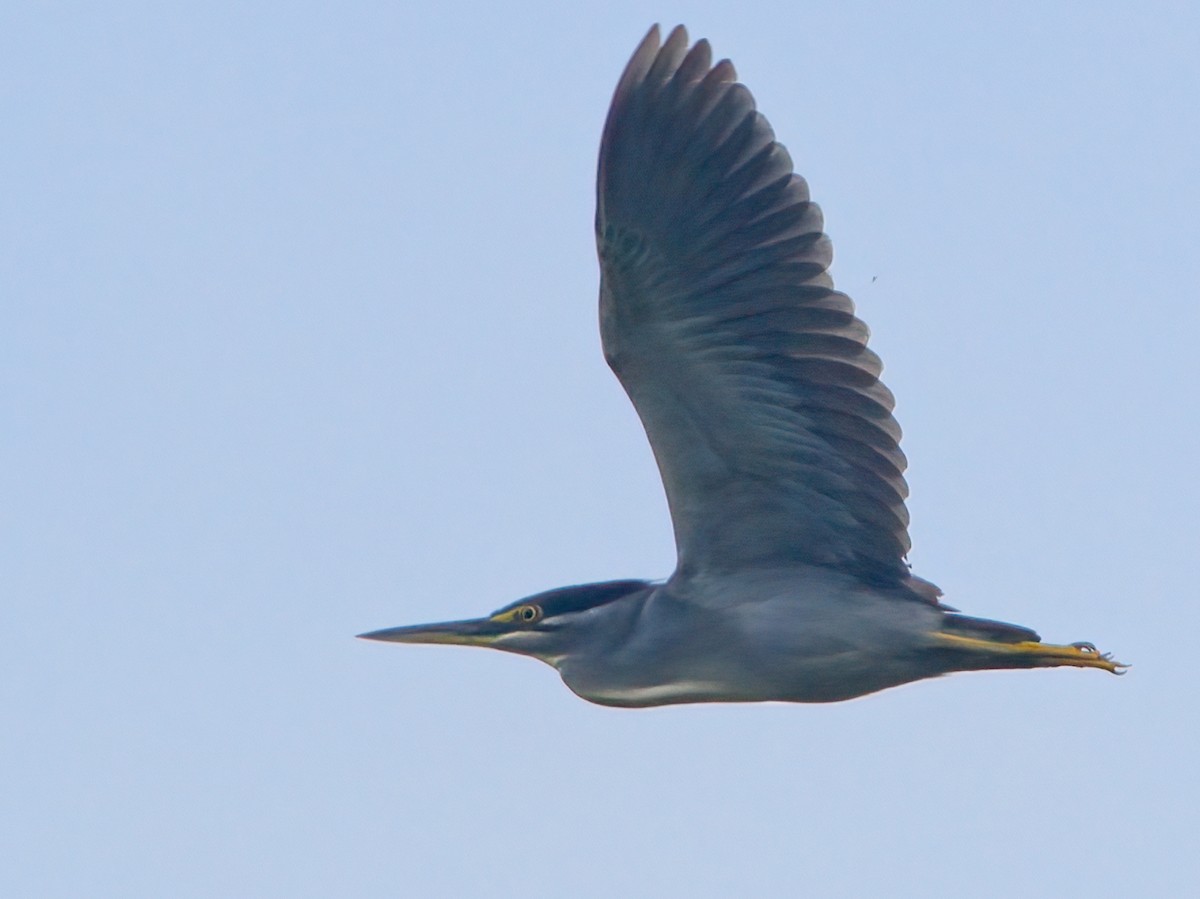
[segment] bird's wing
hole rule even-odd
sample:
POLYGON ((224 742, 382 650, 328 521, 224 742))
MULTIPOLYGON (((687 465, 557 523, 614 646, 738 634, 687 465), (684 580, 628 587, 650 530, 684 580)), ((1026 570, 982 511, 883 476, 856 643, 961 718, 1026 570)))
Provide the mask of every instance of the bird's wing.
POLYGON ((808 188, 727 59, 712 65, 709 44, 701 40, 688 51, 686 30, 677 27, 661 47, 656 25, 637 49, 618 83, 606 124, 599 156, 597 234, 602 273, 600 315, 605 356, 633 402, 648 433, 664 483, 674 526, 681 574, 735 570, 744 566, 810 564, 846 569, 871 580, 894 582, 907 578, 907 488, 892 395, 878 379, 881 361, 867 346, 868 331, 846 295, 834 290, 827 271, 832 255, 819 208, 809 200, 808 188))

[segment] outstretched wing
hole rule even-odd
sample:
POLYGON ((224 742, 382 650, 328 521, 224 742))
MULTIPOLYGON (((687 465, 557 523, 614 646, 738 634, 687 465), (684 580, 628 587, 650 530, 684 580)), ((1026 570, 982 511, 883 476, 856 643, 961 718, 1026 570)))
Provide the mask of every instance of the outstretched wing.
POLYGON ((674 526, 681 574, 693 574, 755 566, 805 563, 846 569, 870 581, 895 583, 907 577, 907 489, 892 396, 879 380, 881 361, 867 346, 868 330, 826 272, 832 253, 819 208, 809 200, 808 188, 727 59, 712 65, 709 43, 701 40, 688 51, 686 30, 677 27, 661 47, 656 25, 637 49, 618 83, 604 131, 599 161, 597 235, 602 272, 600 314, 605 355, 632 400, 647 431, 664 482, 674 526))

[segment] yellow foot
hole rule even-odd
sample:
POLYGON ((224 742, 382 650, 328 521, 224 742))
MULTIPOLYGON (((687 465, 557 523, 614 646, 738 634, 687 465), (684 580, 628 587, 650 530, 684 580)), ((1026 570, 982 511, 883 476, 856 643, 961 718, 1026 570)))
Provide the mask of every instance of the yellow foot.
POLYGON ((1048 644, 1029 641, 1010 643, 991 641, 942 632, 931 635, 940 642, 970 652, 986 654, 998 661, 996 667, 1048 667, 1065 666, 1102 669, 1117 675, 1124 674, 1129 665, 1114 661, 1110 653, 1100 653, 1092 643, 1080 642, 1067 645, 1048 644))

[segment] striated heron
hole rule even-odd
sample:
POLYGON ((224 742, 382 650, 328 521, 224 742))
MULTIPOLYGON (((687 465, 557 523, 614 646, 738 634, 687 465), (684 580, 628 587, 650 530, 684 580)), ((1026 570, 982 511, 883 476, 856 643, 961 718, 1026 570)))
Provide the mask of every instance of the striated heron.
POLYGON ((601 271, 600 322, 605 357, 627 392, 645 426, 665 487, 677 545, 677 569, 665 583, 625 580, 560 588, 522 599, 485 618, 387 629, 360 635, 372 640, 481 646, 535 657, 555 667, 569 688, 589 701, 621 707, 700 702, 844 700, 908 682, 957 671, 1068 666, 1120 672, 1125 668, 1089 643, 1046 644, 1029 628, 960 614, 940 601, 941 590, 909 572, 905 471, 891 394, 879 380, 881 361, 867 346, 868 329, 827 273, 832 254, 819 209, 728 59, 713 64, 708 42, 689 47, 685 28, 676 27, 662 45, 656 25, 638 46, 617 85, 604 130, 598 165, 596 232, 601 271))

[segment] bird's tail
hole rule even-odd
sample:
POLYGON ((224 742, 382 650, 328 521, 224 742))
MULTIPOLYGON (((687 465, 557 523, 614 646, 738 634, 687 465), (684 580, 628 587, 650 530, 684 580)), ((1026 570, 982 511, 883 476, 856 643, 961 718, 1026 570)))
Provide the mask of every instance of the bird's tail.
POLYGON ((1040 642, 1041 638, 1034 630, 1025 627, 994 620, 972 617, 957 613, 947 613, 942 620, 942 632, 970 638, 1003 643, 1040 642))

